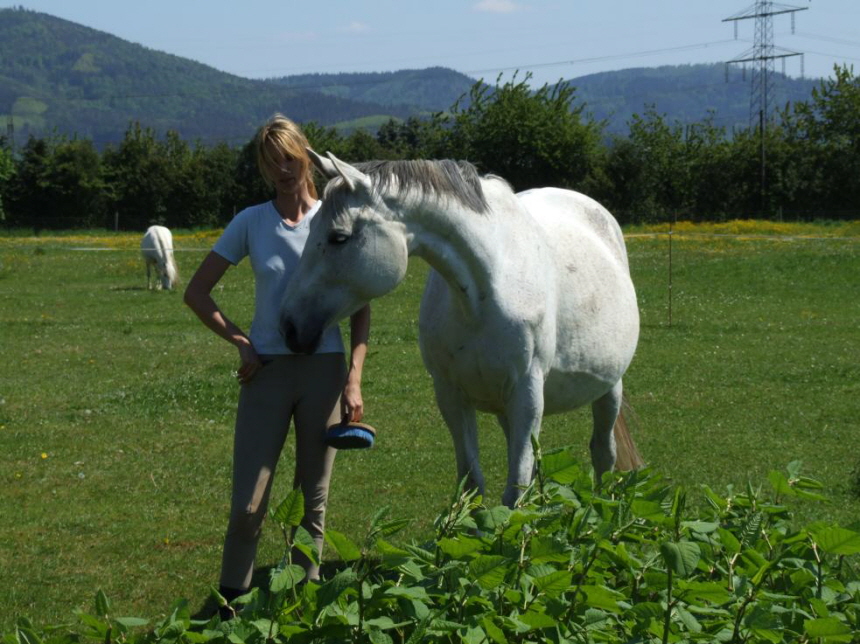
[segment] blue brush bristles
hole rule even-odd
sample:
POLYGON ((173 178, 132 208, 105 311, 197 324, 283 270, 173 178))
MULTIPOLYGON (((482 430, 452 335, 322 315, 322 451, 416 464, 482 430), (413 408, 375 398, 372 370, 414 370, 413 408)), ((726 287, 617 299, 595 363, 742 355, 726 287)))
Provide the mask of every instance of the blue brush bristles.
POLYGON ((374 443, 375 435, 375 430, 369 426, 361 423, 336 424, 328 428, 325 439, 326 444, 337 449, 362 449, 372 447, 374 443))

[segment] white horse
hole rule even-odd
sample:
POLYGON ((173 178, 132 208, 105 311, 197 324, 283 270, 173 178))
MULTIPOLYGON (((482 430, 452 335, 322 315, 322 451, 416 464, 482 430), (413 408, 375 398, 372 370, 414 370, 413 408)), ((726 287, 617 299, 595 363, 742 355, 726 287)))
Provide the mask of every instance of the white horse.
POLYGON ((422 299, 419 318, 420 350, 433 380, 437 403, 454 441, 458 476, 484 493, 484 481, 478 459, 476 410, 495 414, 507 438, 508 474, 502 502, 512 507, 533 476, 534 458, 531 437, 539 434, 543 415, 565 412, 590 403, 594 422, 590 448, 597 485, 605 471, 641 467, 642 461, 621 419, 622 377, 631 361, 638 341, 639 315, 622 233, 615 219, 597 202, 574 191, 546 188, 515 194, 504 180, 493 176, 480 177, 469 163, 446 161, 374 162, 353 167, 328 154, 327 160, 310 151, 315 164, 329 179, 321 210, 314 219, 305 251, 281 304, 281 330, 292 351, 312 352, 325 328, 395 288, 406 275, 408 255, 423 257, 432 267, 422 299))
POLYGON ((151 272, 154 267, 156 277, 155 288, 171 289, 176 285, 178 278, 178 271, 174 260, 172 235, 169 229, 163 226, 153 225, 148 228, 141 242, 141 253, 145 262, 147 277, 147 288, 152 290, 153 286, 151 272))

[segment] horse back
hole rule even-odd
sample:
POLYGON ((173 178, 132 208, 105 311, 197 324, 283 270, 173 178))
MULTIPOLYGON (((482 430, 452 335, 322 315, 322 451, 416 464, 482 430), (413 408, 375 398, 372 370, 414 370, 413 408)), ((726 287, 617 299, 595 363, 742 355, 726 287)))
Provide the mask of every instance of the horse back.
POLYGON ((141 250, 144 257, 150 260, 163 264, 172 253, 173 249, 172 235, 169 229, 162 226, 154 225, 149 227, 145 233, 141 242, 141 250))
POLYGON ((587 373, 608 385, 617 381, 629 365, 638 342, 639 328, 639 314, 635 291, 630 275, 625 243, 620 227, 612 215, 595 200, 574 191, 550 188, 519 192, 521 201, 544 231, 551 248, 557 282, 557 298, 556 351, 553 368, 557 375, 587 373))
POLYGON ((601 246, 615 257, 625 272, 629 271, 626 249, 622 231, 616 219, 597 201, 577 191, 554 188, 542 188, 519 192, 517 196, 536 221, 543 226, 551 240, 556 240, 560 234, 567 242, 573 241, 581 244, 587 240, 589 244, 601 246))

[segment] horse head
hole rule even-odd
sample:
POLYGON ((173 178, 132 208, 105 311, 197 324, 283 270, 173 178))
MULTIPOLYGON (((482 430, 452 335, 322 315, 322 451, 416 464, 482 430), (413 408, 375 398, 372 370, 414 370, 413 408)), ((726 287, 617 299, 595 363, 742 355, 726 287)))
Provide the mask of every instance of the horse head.
POLYGON ((315 165, 330 181, 325 191, 322 205, 311 224, 309 236, 298 266, 285 291, 280 308, 280 330, 290 350, 297 353, 313 353, 325 329, 357 311, 371 300, 392 291, 405 277, 408 260, 406 229, 374 186, 371 177, 354 167, 339 160, 329 152, 326 159, 308 149, 315 165))

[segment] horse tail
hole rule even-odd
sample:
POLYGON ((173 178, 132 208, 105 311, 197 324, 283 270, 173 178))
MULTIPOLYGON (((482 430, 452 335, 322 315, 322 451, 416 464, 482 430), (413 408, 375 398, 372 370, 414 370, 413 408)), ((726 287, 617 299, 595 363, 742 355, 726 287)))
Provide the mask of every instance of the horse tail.
POLYGON ((167 229, 159 230, 159 234, 156 237, 159 248, 159 253, 164 263, 164 269, 168 283, 167 288, 171 289, 175 286, 178 279, 178 270, 175 263, 173 251, 172 235, 167 229))
POLYGON ((177 267, 175 261, 172 245, 165 247, 165 267, 167 274, 170 287, 171 289, 177 284, 179 276, 177 267))
POLYGON ((643 467, 645 463, 634 442, 630 430, 627 416, 634 416, 632 407, 626 397, 622 395, 622 406, 615 423, 613 429, 616 446, 616 456, 615 469, 621 471, 635 470, 643 467))

